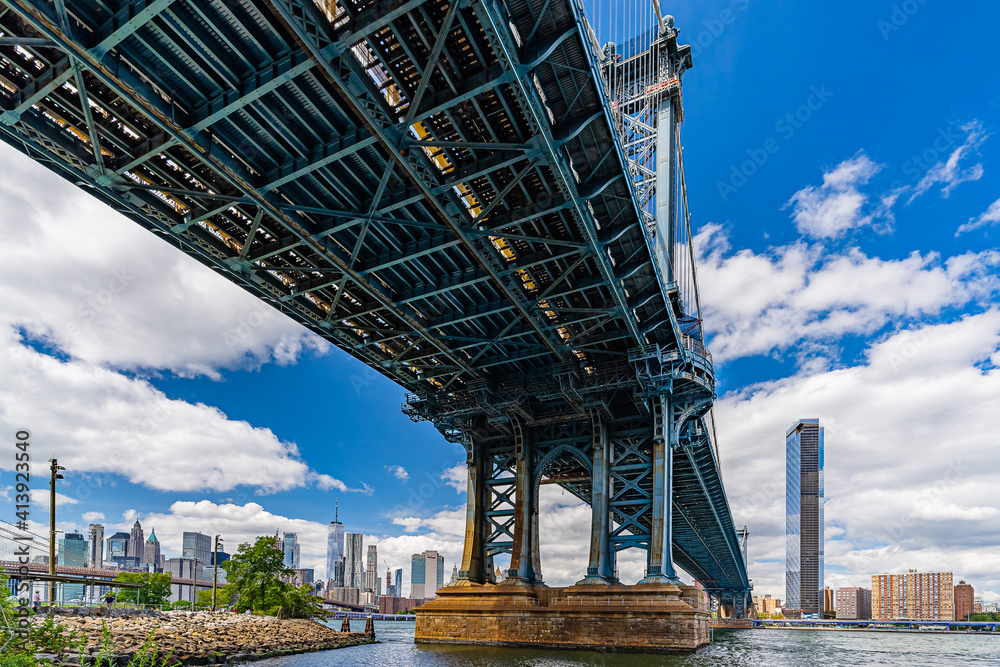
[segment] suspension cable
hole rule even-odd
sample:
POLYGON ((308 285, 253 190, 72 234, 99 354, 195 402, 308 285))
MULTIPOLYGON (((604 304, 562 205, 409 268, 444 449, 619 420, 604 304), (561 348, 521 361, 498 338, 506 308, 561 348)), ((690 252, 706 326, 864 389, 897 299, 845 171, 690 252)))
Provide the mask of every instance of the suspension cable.
MULTIPOLYGON (((683 157, 683 149, 681 141, 680 128, 679 123, 676 127, 676 138, 681 186, 681 198, 683 206, 685 227, 688 239, 688 247, 691 265, 691 275, 697 315, 699 324, 700 343, 705 347, 704 325, 701 306, 693 244, 693 237, 690 222, 683 157)), ((713 407, 709 411, 709 417, 713 446, 717 463, 720 467, 720 479, 721 477, 721 465, 719 457, 717 434, 714 413, 714 402, 713 407)))

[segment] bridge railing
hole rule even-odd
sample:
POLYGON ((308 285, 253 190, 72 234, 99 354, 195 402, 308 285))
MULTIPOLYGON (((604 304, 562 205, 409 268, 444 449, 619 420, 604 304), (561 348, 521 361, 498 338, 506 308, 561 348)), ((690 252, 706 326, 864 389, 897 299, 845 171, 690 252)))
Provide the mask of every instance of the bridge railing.
POLYGON ((707 347, 703 344, 699 338, 687 335, 681 335, 681 341, 685 348, 697 357, 699 357, 706 362, 709 368, 713 368, 713 361, 711 353, 707 347))

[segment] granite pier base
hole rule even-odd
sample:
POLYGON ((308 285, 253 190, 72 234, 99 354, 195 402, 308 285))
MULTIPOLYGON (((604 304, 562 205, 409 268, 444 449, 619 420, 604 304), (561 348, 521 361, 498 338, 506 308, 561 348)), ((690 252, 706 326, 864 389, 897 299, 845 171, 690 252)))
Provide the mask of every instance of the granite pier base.
POLYGON ((692 653, 709 643, 711 619, 706 594, 698 588, 668 584, 610 585, 579 585, 562 588, 485 584, 447 587, 439 590, 435 599, 416 609, 415 642, 425 644, 460 644, 542 648, 598 650, 608 652, 656 653, 692 653))

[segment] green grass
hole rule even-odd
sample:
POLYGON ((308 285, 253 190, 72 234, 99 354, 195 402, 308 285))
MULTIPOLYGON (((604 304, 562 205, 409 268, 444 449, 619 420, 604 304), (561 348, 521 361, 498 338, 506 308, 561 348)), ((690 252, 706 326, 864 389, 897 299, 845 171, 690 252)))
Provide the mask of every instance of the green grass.
POLYGON ((16 654, 4 653, 0 655, 0 667, 34 667, 37 663, 34 657, 30 655, 22 653, 16 654))

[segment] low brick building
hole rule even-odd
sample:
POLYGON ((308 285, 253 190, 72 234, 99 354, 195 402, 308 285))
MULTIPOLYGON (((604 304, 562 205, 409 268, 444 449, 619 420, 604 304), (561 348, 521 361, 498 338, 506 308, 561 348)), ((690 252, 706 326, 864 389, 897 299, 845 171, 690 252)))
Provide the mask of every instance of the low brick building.
POLYGON ((421 606, 430 599, 416 599, 393 596, 384 596, 379 597, 378 605, 380 614, 399 614, 408 612, 415 608, 421 606))
POLYGON ((872 605, 872 592, 868 589, 856 587, 837 588, 836 595, 836 618, 848 620, 864 620, 871 619, 872 605))
POLYGON ((975 599, 974 590, 972 586, 961 580, 958 584, 954 586, 954 598, 955 620, 968 620, 969 615, 976 613, 975 606, 975 599))

